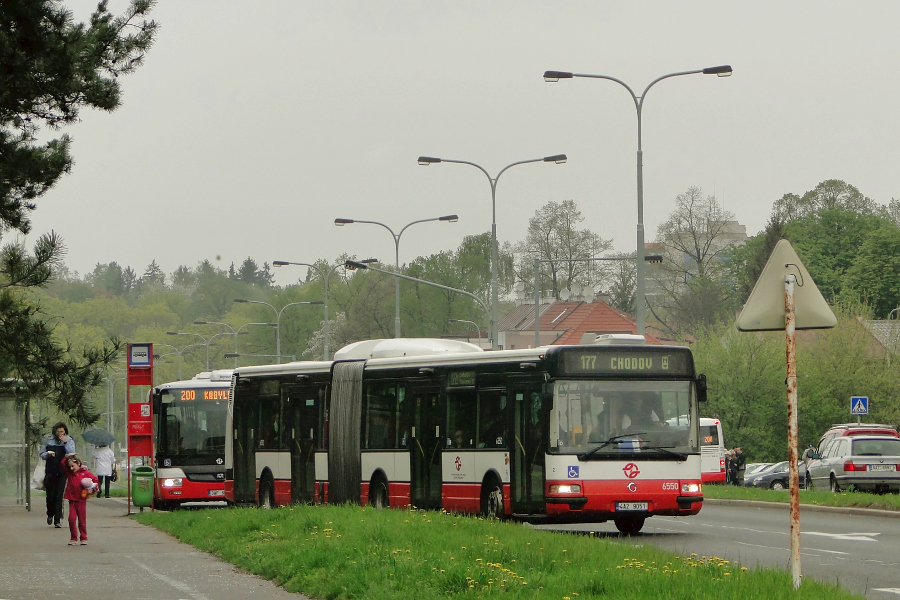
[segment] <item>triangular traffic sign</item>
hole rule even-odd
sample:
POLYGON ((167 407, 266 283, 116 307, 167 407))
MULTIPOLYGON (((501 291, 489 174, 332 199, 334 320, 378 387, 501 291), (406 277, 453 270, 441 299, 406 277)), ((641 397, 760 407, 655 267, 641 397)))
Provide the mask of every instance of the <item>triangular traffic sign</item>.
POLYGON ((785 278, 792 274, 796 276, 794 291, 795 313, 795 329, 809 329, 832 328, 838 321, 804 266, 788 241, 782 239, 776 245, 737 320, 737 328, 742 331, 785 330, 785 278))

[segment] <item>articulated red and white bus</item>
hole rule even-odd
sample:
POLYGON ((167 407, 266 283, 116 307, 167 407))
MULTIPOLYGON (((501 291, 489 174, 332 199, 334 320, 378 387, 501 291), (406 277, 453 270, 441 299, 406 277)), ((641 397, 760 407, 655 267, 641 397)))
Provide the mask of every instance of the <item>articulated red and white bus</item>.
POLYGON ((540 522, 599 522, 612 519, 621 532, 636 533, 649 515, 696 515, 702 505, 698 403, 705 398, 705 376, 697 375, 689 348, 638 344, 639 336, 603 336, 600 344, 486 352, 474 345, 449 340, 398 339, 357 342, 337 352, 334 360, 239 368, 234 371, 226 448, 226 498, 233 502, 274 506, 292 503, 353 502, 378 506, 431 508, 540 522), (690 415, 673 425, 667 421, 680 415, 690 415))
POLYGON ((225 429, 232 370, 218 370, 199 374, 190 380, 167 383, 153 388, 150 392, 153 421, 154 461, 156 472, 154 491, 154 508, 171 509, 185 502, 197 502, 224 501, 225 429))

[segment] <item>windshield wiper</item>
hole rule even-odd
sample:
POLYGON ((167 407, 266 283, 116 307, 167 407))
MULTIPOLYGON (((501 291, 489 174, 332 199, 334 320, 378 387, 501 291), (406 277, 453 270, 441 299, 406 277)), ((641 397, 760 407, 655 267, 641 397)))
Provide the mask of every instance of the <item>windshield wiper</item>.
POLYGON ((641 435, 645 435, 645 433, 630 433, 628 434, 624 434, 611 437, 600 445, 584 453, 576 455, 579 460, 585 460, 593 456, 602 449, 612 444, 618 444, 625 438, 629 438, 641 435))
POLYGON ((687 455, 683 453, 674 452, 668 449, 672 447, 654 446, 642 446, 640 450, 656 450, 665 454, 675 457, 681 461, 687 460, 687 455))

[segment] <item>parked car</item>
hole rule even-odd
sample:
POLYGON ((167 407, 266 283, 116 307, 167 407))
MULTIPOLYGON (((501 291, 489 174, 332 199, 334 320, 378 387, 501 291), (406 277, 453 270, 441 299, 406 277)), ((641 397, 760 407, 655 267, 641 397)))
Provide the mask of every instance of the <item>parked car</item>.
MULTIPOLYGON (((788 461, 783 461, 778 463, 772 464, 753 473, 745 476, 744 486, 779 490, 789 489, 789 465, 788 461)), ((805 483, 806 479, 806 468, 802 461, 798 463, 800 489, 806 487, 805 483)))
POLYGON ((808 467, 811 487, 819 489, 829 489, 833 492, 849 489, 879 493, 900 493, 900 438, 881 435, 837 436, 829 442, 822 454, 814 453, 808 467))
POLYGON ((745 479, 751 475, 757 472, 762 469, 772 466, 773 463, 748 463, 745 468, 745 479))
POLYGON ((819 455, 823 454, 828 443, 836 437, 863 435, 885 435, 900 438, 900 433, 893 427, 889 425, 879 424, 853 423, 848 423, 844 424, 835 424, 822 435, 815 449, 819 455))

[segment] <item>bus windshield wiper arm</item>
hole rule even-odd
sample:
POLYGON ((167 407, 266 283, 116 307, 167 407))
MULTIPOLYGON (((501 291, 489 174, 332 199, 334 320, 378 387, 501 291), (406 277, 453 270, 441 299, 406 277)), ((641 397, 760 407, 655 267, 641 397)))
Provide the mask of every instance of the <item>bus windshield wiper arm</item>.
POLYGON ((642 446, 641 449, 644 450, 656 450, 665 454, 673 456, 681 460, 686 460, 687 456, 686 454, 672 451, 662 446, 642 446))
POLYGON ((633 437, 639 435, 643 435, 643 433, 631 433, 627 434, 624 434, 611 437, 600 445, 584 453, 576 455, 579 460, 585 460, 591 457, 597 453, 602 449, 614 443, 617 444, 625 438, 633 437))

